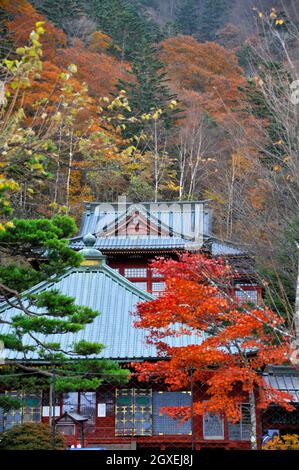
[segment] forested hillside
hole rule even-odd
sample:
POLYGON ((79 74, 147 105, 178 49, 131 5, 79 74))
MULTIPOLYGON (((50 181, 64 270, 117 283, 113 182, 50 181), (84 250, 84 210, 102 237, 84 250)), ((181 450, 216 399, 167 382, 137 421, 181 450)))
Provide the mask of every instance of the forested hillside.
POLYGON ((297 261, 293 240, 299 239, 298 202, 298 105, 291 84, 298 78, 299 48, 298 16, 295 1, 169 0, 25 0, 0 0, 2 80, 7 83, 1 122, 4 130, 0 138, 2 176, 14 184, 14 192, 5 182, 5 205, 13 208, 15 216, 28 218, 66 213, 79 220, 85 200, 113 200, 124 193, 132 200, 174 200, 209 199, 214 212, 214 231, 220 237, 240 241, 256 256, 270 285, 269 295, 278 308, 290 312, 294 294, 297 261), (36 51, 28 50, 30 32, 40 23, 40 37, 30 39, 41 43, 42 53, 32 65, 36 51))

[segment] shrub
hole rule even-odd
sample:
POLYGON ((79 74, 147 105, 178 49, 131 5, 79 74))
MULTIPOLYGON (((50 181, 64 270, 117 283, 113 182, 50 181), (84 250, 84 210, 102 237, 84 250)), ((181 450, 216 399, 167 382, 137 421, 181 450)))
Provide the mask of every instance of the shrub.
MULTIPOLYGON (((15 426, 11 429, 3 433, 0 438, 0 450, 54 450, 52 431, 49 425, 41 423, 26 423, 24 424, 15 426)), ((60 433, 56 432, 55 446, 55 450, 63 450, 66 448, 65 437, 60 433)))

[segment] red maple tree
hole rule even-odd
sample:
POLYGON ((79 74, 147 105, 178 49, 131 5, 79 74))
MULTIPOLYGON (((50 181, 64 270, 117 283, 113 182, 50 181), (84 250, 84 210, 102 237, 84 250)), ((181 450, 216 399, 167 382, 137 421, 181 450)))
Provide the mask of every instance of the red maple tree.
MULTIPOLYGON (((252 444, 256 449, 256 409, 266 409, 272 402, 291 411, 290 395, 273 388, 265 381, 261 373, 268 365, 279 365, 287 362, 291 334, 288 331, 283 319, 268 308, 254 305, 247 301, 241 303, 233 294, 233 280, 237 275, 228 264, 221 259, 210 258, 200 254, 183 254, 176 260, 159 259, 153 263, 153 267, 165 277, 166 287, 165 292, 157 299, 138 305, 136 327, 145 329, 148 333, 147 342, 157 345, 161 360, 134 364, 139 380, 144 381, 164 382, 170 390, 190 389, 190 372, 192 368, 194 383, 201 384, 202 394, 201 398, 194 401, 193 413, 202 415, 206 412, 224 414, 233 422, 239 421, 240 415, 241 403, 248 399, 251 406, 252 444), (181 342, 183 336, 187 337, 187 341, 181 342)), ((190 419, 190 407, 169 407, 162 410, 175 418, 190 419)))

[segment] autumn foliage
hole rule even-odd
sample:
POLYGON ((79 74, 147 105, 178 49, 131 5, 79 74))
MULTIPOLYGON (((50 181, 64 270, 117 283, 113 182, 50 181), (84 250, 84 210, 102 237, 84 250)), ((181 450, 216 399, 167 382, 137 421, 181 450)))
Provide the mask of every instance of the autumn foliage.
POLYGON ((280 436, 276 436, 274 437, 268 442, 263 446, 263 450, 299 450, 299 436, 296 434, 286 434, 288 435, 280 436))
POLYGON ((213 92, 214 88, 222 82, 222 87, 236 88, 243 79, 240 77, 242 70, 238 64, 237 59, 235 54, 228 51, 218 44, 211 42, 199 43, 191 36, 177 36, 168 39, 161 43, 161 58, 166 66, 168 75, 170 79, 177 81, 182 88, 189 89, 196 91, 209 91, 213 92))
MULTIPOLYGON (((211 259, 203 255, 183 254, 178 261, 161 259, 153 263, 153 267, 166 277, 166 289, 163 295, 156 299, 139 305, 136 326, 147 331, 149 342, 155 344, 160 352, 161 360, 154 363, 148 362, 134 365, 140 380, 164 381, 170 390, 190 389, 190 368, 194 369, 193 378, 195 382, 202 385, 202 397, 195 401, 194 412, 200 415, 206 411, 217 413, 226 413, 229 419, 238 420, 240 411, 240 403, 248 398, 248 394, 256 392, 257 408, 267 408, 270 403, 276 403, 290 410, 289 395, 272 388, 265 382, 260 372, 268 365, 285 363, 288 351, 288 338, 284 333, 283 321, 273 311, 246 303, 240 304, 233 295, 232 282, 236 275, 222 259, 211 259)), ((173 416, 190 417, 190 409, 169 408, 168 413, 173 416)))
MULTIPOLYGON (((0 0, 0 5, 8 14, 8 18, 5 24, 12 38, 17 46, 22 46, 28 42, 28 38, 36 23, 41 21, 45 21, 45 18, 35 10, 33 6, 26 0, 19 0, 11 2, 10 0, 0 0)), ((65 48, 67 44, 67 40, 63 31, 57 28, 49 21, 43 40, 43 52, 45 60, 55 60, 59 48, 65 48)))
MULTIPOLYGON (((121 136, 122 129, 112 115, 118 115, 113 110, 112 100, 105 98, 104 103, 101 98, 111 95, 119 78, 128 79, 128 66, 105 51, 103 40, 108 47, 109 36, 96 31, 92 36, 87 48, 82 41, 76 37, 70 45, 64 32, 49 22, 25 0, 19 0, 13 3, 0 0, 0 7, 4 13, 2 23, 5 27, 7 36, 15 48, 16 53, 12 53, 13 58, 23 57, 26 48, 32 46, 32 41, 39 41, 40 46, 38 67, 34 66, 26 78, 26 86, 18 87, 18 82, 12 74, 7 73, 6 87, 9 113, 19 111, 18 115, 24 126, 40 138, 40 147, 50 149, 51 155, 46 164, 48 173, 54 183, 46 193, 40 185, 36 187, 42 194, 38 207, 39 212, 47 216, 58 210, 71 210, 74 215, 83 202, 90 197, 90 186, 86 182, 87 171, 91 168, 97 173, 111 159, 113 168, 120 173, 123 162, 122 152, 128 145, 121 136), (40 34, 35 37, 36 24, 40 29, 40 34)), ((28 193, 28 181, 22 181, 20 177, 20 189, 28 193)), ((117 105, 118 113, 122 105, 117 105)))
MULTIPOLYGON (((89 47, 85 47, 79 39, 75 40, 71 47, 68 47, 67 37, 63 31, 47 21, 47 25, 45 34, 42 40, 43 53, 44 61, 52 63, 52 67, 56 67, 61 71, 65 71, 70 63, 76 63, 79 73, 77 79, 88 84, 92 95, 97 97, 106 95, 113 91, 118 79, 128 79, 128 65, 122 64, 116 59, 107 53, 105 45, 109 46, 109 37, 101 32, 96 32, 92 35, 89 47)), ((45 21, 45 18, 35 10, 31 4, 25 0, 20 0, 12 3, 5 0, 0 0, 0 6, 9 14, 9 18, 5 23, 12 38, 17 46, 23 46, 28 40, 28 38, 36 23, 40 21, 45 21)), ((52 84, 51 75, 49 75, 49 85, 48 92, 51 91, 52 84)), ((36 93, 43 94, 43 90, 39 90, 38 84, 34 84, 37 89, 36 93)), ((49 64, 47 68, 51 68, 49 64)))
POLYGON ((65 67, 70 63, 75 63, 78 69, 78 73, 77 77, 80 81, 88 84, 90 95, 94 97, 107 96, 110 92, 115 91, 115 85, 118 79, 127 80, 129 79, 129 66, 126 64, 122 64, 115 58, 103 51, 98 51, 94 49, 84 47, 83 43, 78 38, 70 48, 60 50, 59 55, 59 63, 65 67))
POLYGON ((206 98, 206 103, 210 108, 210 112, 217 117, 224 112, 226 106, 236 106, 240 95, 239 87, 246 84, 246 79, 242 75, 242 70, 238 64, 236 55, 228 51, 220 45, 210 42, 200 43, 190 36, 179 36, 165 40, 160 46, 161 48, 160 56, 165 65, 168 78, 179 92, 192 91, 198 93, 206 98))

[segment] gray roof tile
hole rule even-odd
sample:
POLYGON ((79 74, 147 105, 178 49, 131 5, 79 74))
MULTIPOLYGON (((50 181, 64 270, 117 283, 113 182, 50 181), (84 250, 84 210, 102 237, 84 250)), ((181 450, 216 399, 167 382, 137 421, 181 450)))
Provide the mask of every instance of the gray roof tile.
MULTIPOLYGON (((201 245, 194 241, 189 241, 179 237, 147 236, 110 236, 108 237, 97 237, 95 247, 100 250, 106 251, 147 250, 197 250, 201 248, 201 245)), ((215 239, 211 239, 210 245, 212 251, 212 255, 216 256, 227 255, 239 255, 243 253, 238 247, 228 243, 220 242, 215 239)), ((78 250, 83 248, 84 244, 81 237, 77 237, 70 240, 70 245, 73 249, 78 250)))
MULTIPOLYGON (((102 343, 106 346, 98 357, 123 360, 130 359, 153 358, 158 356, 155 346, 146 344, 144 331, 133 326, 134 319, 131 315, 138 303, 153 299, 151 295, 141 290, 108 266, 104 265, 96 268, 79 268, 71 270, 59 279, 57 283, 49 282, 41 284, 28 292, 35 293, 56 288, 62 293, 75 298, 76 304, 87 306, 102 313, 94 321, 76 334, 56 335, 47 336, 46 342, 59 342, 64 350, 68 349, 74 341, 87 340, 85 341, 102 343)), ((198 343, 199 339, 188 335, 169 340, 169 345, 181 346, 194 343, 198 343)), ((16 309, 6 308, 3 304, 0 309, 1 319, 7 319, 20 312, 16 309)), ((7 351, 6 359, 21 359, 20 354, 12 351, 7 351)), ((0 324, 0 335, 9 332, 9 325, 0 324)), ((27 359, 38 359, 36 353, 27 353, 27 359)), ((24 337, 24 343, 28 345, 33 344, 32 338, 24 337)), ((42 334, 38 336, 41 340, 45 339, 42 334)))
POLYGON ((293 398, 293 402, 299 402, 299 373, 287 373, 283 374, 284 373, 276 374, 263 374, 263 377, 268 384, 277 390, 286 392, 290 394, 293 398))
POLYGON ((161 201, 157 203, 152 202, 128 203, 119 206, 118 203, 86 203, 80 229, 80 237, 90 232, 100 234, 105 227, 116 221, 124 220, 126 216, 134 212, 135 208, 140 212, 152 219, 154 224, 158 221, 172 233, 180 234, 197 233, 199 229, 201 234, 207 235, 210 231, 211 219, 211 215, 205 201, 197 201, 183 202, 179 201, 165 202, 161 201))
MULTIPOLYGON (((185 249, 186 243, 191 244, 193 242, 188 242, 182 238, 172 237, 161 237, 137 236, 133 237, 119 236, 110 236, 108 237, 97 237, 95 247, 100 250, 115 250, 138 249, 169 249, 178 248, 185 249)), ((71 240, 70 244, 72 248, 76 249, 80 249, 84 246, 82 238, 79 238, 71 240)))

